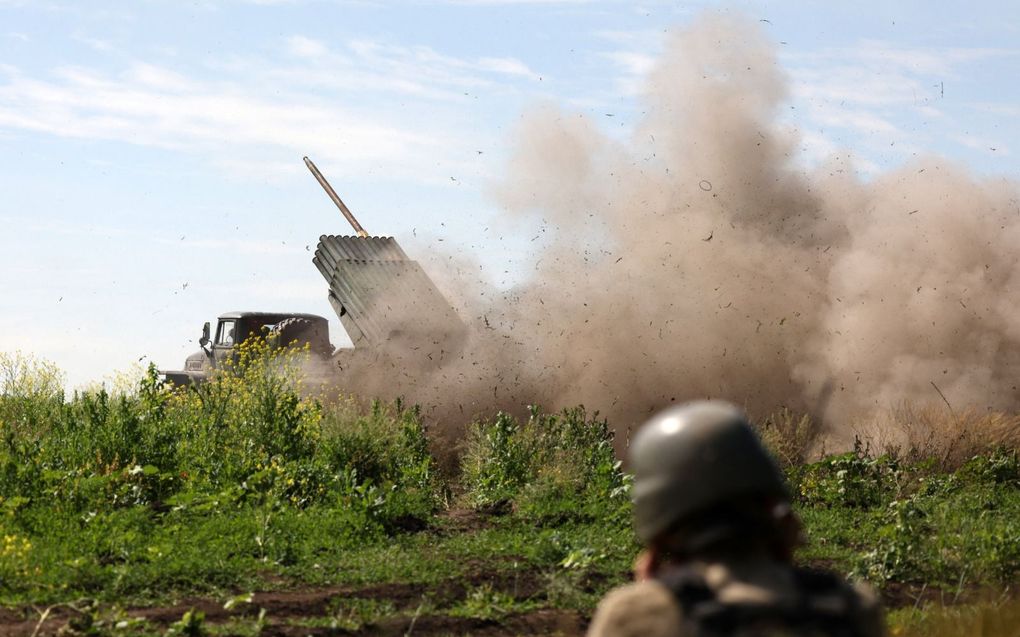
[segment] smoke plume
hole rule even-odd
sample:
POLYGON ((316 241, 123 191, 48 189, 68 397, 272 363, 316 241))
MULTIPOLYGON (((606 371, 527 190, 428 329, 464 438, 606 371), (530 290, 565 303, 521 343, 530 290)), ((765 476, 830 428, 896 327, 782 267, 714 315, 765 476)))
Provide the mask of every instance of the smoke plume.
POLYGON ((505 176, 493 189, 510 229, 543 236, 527 280, 508 292, 443 279, 473 329, 466 343, 444 344, 445 364, 418 374, 410 353, 386 355, 393 373, 377 376, 368 391, 402 394, 466 414, 538 402, 549 408, 582 403, 626 427, 671 402, 703 397, 727 398, 760 414, 784 405, 839 421, 904 402, 943 403, 939 391, 955 406, 1017 408, 1020 367, 1020 323, 1015 309, 1020 289, 1018 187, 1016 182, 975 178, 964 167, 930 156, 866 181, 840 155, 809 171, 797 160, 798 136, 779 120, 789 87, 772 45, 753 22, 711 14, 671 38, 647 83, 642 120, 626 142, 607 137, 589 117, 549 105, 534 108, 513 137, 514 151, 505 176))

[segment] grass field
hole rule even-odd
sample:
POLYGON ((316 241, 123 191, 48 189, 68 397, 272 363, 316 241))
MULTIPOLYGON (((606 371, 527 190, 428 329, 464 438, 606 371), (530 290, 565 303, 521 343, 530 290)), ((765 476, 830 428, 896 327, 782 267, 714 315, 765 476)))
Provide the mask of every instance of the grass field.
MULTIPOLYGON (((578 407, 554 415, 535 410, 524 420, 496 413, 469 426, 458 449, 437 449, 417 409, 402 405, 304 398, 295 373, 296 358, 274 356, 263 344, 248 345, 233 371, 198 389, 174 392, 161 385, 153 369, 131 388, 63 394, 58 371, 28 357, 0 355, 0 634, 62 635, 580 634, 602 593, 625 581, 637 548, 630 526, 629 479, 617 460, 609 424, 578 407), (457 456, 457 471, 439 471, 438 453, 457 456)), ((1010 593, 1020 574, 1020 460, 1007 435, 1016 420, 1000 414, 954 414, 947 416, 904 411, 905 436, 876 450, 861 442, 852 451, 806 462, 815 431, 810 420, 783 411, 763 420, 762 436, 784 464, 809 538, 798 559, 871 581, 887 602, 891 632, 900 635, 1013 635, 1020 612, 1010 593)))

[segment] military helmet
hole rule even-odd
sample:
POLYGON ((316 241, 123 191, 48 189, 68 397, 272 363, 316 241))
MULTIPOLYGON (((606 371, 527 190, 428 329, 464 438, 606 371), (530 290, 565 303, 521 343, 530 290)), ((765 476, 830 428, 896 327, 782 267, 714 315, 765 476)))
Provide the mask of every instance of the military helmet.
POLYGON ((636 531, 642 541, 648 543, 682 519, 735 498, 758 495, 787 499, 788 495, 782 473, 762 444, 742 411, 732 404, 721 401, 697 401, 667 409, 652 417, 638 432, 632 441, 629 454, 634 477, 633 493, 636 531))

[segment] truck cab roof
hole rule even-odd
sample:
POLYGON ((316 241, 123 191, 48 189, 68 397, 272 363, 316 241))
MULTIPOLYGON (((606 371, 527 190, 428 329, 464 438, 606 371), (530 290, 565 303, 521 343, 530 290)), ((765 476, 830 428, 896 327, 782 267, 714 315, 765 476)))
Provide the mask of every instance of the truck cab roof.
POLYGON ((265 312, 252 311, 234 311, 221 314, 218 318, 221 320, 228 319, 237 319, 252 318, 256 317, 267 322, 278 322, 293 317, 305 319, 313 321, 326 321, 327 319, 321 316, 307 313, 265 312))

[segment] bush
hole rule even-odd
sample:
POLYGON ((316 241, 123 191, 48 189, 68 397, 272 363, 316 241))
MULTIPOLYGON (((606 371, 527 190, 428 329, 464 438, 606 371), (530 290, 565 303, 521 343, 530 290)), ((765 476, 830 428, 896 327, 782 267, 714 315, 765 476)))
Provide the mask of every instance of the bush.
POLYGON ((873 459, 858 439, 853 450, 843 454, 831 456, 814 463, 791 468, 787 473, 795 499, 802 505, 847 508, 871 508, 881 506, 899 489, 900 466, 895 459, 885 456, 873 459))
POLYGON ((431 510, 441 502, 442 486, 434 470, 419 409, 376 404, 365 414, 352 401, 342 401, 328 408, 300 394, 300 352, 275 350, 263 340, 249 340, 240 346, 237 359, 196 389, 173 390, 161 384, 152 366, 132 394, 111 395, 104 389, 78 393, 65 403, 57 390, 40 395, 35 381, 1 398, 9 415, 21 401, 57 401, 46 423, 35 426, 5 426, 0 451, 0 494, 4 497, 58 497, 61 506, 79 511, 164 502, 178 493, 224 495, 239 502, 252 502, 252 494, 271 494, 296 507, 334 501, 338 493, 348 496, 352 485, 373 484, 384 490, 413 490, 423 506, 431 510))
POLYGON ((927 538, 932 529, 928 522, 928 516, 915 500, 893 500, 888 506, 885 523, 879 531, 879 540, 876 546, 860 555, 855 566, 855 572, 871 581, 882 583, 892 580, 901 581, 917 581, 936 567, 927 538))
MULTIPOLYGON (((244 346, 235 361, 200 388, 175 390, 163 385, 153 367, 128 391, 111 391, 101 387, 65 396, 53 367, 19 355, 0 356, 0 596, 5 603, 66 601, 73 598, 136 599, 173 593, 254 590, 263 575, 336 583, 338 578, 370 578, 361 571, 409 572, 387 562, 395 554, 416 564, 451 562, 447 576, 458 577, 459 555, 512 557, 547 576, 546 600, 588 610, 599 593, 620 579, 639 548, 630 526, 629 476, 620 469, 608 423, 579 407, 552 414, 533 409, 525 421, 503 413, 469 426, 462 462, 463 499, 475 509, 512 512, 503 520, 463 521, 434 519, 450 492, 438 475, 420 410, 403 405, 308 398, 303 392, 298 368, 303 353, 254 342, 244 346), (441 532, 391 541, 398 533, 430 527, 441 532)), ((1020 457, 1004 432, 995 446, 962 445, 888 448, 877 457, 860 441, 848 452, 803 465, 815 431, 815 422, 784 410, 767 421, 761 435, 782 458, 800 512, 813 542, 800 556, 864 575, 877 584, 893 581, 933 585, 945 591, 989 584, 1015 585, 1020 566, 1020 457)), ((1017 420, 1003 415, 971 416, 965 413, 954 422, 981 422, 992 431, 1017 420)), ((466 612, 480 614, 502 603, 483 591, 472 597, 466 612)), ((435 569, 413 567, 424 578, 436 578, 435 569)))
POLYGON ((629 481, 614 453, 613 436, 606 422, 595 415, 589 418, 582 406, 555 414, 546 414, 533 407, 529 419, 523 425, 510 415, 501 413, 491 420, 474 423, 468 430, 467 450, 463 460, 463 479, 468 500, 474 508, 499 510, 511 505, 521 517, 538 521, 552 522, 577 517, 626 517, 629 512, 629 481))
MULTIPOLYGON (((370 544, 409 527, 420 528, 445 501, 446 489, 435 470, 419 409, 376 403, 365 411, 349 400, 326 405, 302 394, 299 369, 304 353, 271 347, 266 341, 249 340, 238 348, 238 356, 200 387, 175 389, 164 385, 152 366, 132 391, 114 394, 101 387, 76 393, 66 401, 52 368, 23 358, 0 358, 0 371, 7 374, 0 403, 0 539, 11 537, 9 553, 0 556, 0 570, 8 573, 40 571, 57 581, 75 581, 82 590, 107 590, 115 581, 122 592, 164 577, 191 578, 181 563, 203 560, 201 552, 163 541, 178 535, 196 540, 212 533, 211 546, 222 546, 220 561, 208 575, 210 583, 238 566, 232 560, 263 562, 284 566, 295 563, 316 523, 329 525, 333 544, 370 544), (224 535, 225 520, 234 526, 224 535)), ((13 594, 38 584, 32 578, 0 578, 0 589, 13 594)))
POLYGON ((465 485, 472 503, 477 508, 497 508, 509 502, 535 473, 535 463, 531 455, 534 444, 533 435, 522 431, 520 423, 511 415, 500 412, 492 420, 473 423, 468 431, 467 451, 462 462, 462 472, 465 485))
POLYGON ((25 423, 30 424, 40 424, 38 417, 48 415, 49 410, 63 401, 63 375, 54 364, 19 352, 9 353, 0 351, 0 419, 9 424, 25 423))
POLYGON ((1020 486, 1020 457, 1015 449, 997 448, 986 454, 974 456, 961 467, 954 474, 961 482, 966 483, 974 482, 988 484, 998 484, 1020 486))

